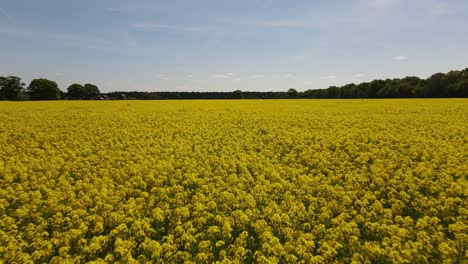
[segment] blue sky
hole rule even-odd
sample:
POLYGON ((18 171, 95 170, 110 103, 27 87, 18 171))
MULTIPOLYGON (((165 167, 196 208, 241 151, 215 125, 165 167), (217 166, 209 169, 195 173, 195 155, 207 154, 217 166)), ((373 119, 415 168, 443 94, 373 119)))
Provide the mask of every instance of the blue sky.
POLYGON ((392 78, 413 75, 427 78, 431 73, 468 68, 468 0, 316 0, 200 0, 134 1, 112 0, 0 0, 0 76, 15 75, 23 78, 28 84, 31 79, 42 77, 56 80, 63 91, 72 83, 95 83, 104 91, 231 91, 237 89, 253 91, 284 91, 292 87, 300 91, 321 88, 353 82, 357 83, 378 78, 392 78))

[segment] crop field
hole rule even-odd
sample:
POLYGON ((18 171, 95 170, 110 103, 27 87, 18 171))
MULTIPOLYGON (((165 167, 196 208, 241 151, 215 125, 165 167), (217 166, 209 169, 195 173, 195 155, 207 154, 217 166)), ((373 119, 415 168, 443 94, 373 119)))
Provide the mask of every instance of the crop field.
POLYGON ((335 263, 463 263, 468 257, 468 99, 396 100, 290 100, 124 101, 0 102, 0 263, 335 263))

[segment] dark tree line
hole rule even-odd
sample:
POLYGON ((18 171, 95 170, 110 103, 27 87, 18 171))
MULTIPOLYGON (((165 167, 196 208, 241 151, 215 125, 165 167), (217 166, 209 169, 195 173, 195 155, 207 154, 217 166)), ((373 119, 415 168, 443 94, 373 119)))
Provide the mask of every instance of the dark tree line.
POLYGON ((22 83, 20 78, 15 76, 3 77, 0 76, 0 100, 14 100, 18 101, 33 100, 49 100, 72 99, 96 99, 100 97, 100 92, 97 86, 92 84, 85 84, 84 86, 79 84, 73 84, 69 86, 66 93, 62 92, 55 81, 42 78, 32 80, 28 87, 25 88, 25 83, 22 83))
POLYGON ((447 73, 437 73, 426 79, 421 79, 417 77, 407 77, 400 79, 375 80, 358 84, 348 84, 341 87, 332 86, 327 89, 312 90, 308 90, 301 94, 303 98, 443 98, 468 97, 468 68, 461 71, 451 71, 447 73))
POLYGON ((358 84, 351 83, 340 87, 332 86, 326 89, 307 90, 303 92, 299 92, 292 88, 285 92, 249 92, 238 90, 231 92, 115 92, 107 94, 111 99, 118 99, 122 98, 147 100, 164 99, 270 99, 305 98, 445 98, 468 97, 468 68, 461 71, 451 71, 447 73, 437 73, 426 79, 422 79, 417 77, 407 77, 400 79, 375 80, 358 84))
POLYGON ((0 76, 0 100, 26 100, 28 96, 27 95, 24 88, 25 84, 21 82, 20 78, 15 76, 3 77, 0 76))
POLYGON ((83 85, 79 84, 73 84, 68 87, 67 91, 67 95, 69 99, 90 99, 97 98, 100 94, 100 92, 97 86, 92 84, 87 84, 83 85))
POLYGON ((137 99, 141 100, 184 99, 275 99, 298 98, 443 98, 468 97, 468 68, 460 71, 451 71, 447 73, 437 73, 426 79, 415 77, 407 77, 400 79, 375 80, 358 84, 351 83, 340 87, 332 86, 326 89, 307 90, 303 92, 299 92, 292 88, 285 92, 252 92, 237 90, 233 92, 113 92, 101 95, 97 86, 92 84, 71 84, 64 93, 60 90, 56 82, 45 79, 34 79, 26 89, 20 78, 14 76, 0 77, 0 100, 48 100, 71 99, 137 99))
POLYGON ((149 100, 162 100, 166 99, 170 100, 189 99, 279 99, 288 98, 287 92, 244 92, 237 90, 233 92, 113 92, 105 94, 109 99, 126 99, 149 100))

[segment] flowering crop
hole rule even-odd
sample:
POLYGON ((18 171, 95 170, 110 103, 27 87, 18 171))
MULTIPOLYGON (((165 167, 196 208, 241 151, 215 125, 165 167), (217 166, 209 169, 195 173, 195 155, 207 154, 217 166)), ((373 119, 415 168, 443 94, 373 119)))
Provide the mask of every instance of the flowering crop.
POLYGON ((429 100, 270 100, 197 101, 91 101, 0 103, 0 262, 13 263, 85 263, 200 263, 207 262, 240 263, 247 262, 270 263, 462 263, 468 255, 468 125, 468 99, 437 99, 429 100))

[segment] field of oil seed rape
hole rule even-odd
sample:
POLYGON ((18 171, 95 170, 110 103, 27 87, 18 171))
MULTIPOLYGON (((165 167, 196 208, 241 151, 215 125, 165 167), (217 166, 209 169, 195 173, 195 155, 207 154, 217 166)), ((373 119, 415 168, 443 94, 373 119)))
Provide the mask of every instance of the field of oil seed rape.
POLYGON ((80 101, 0 103, 0 262, 12 263, 236 263, 461 263, 468 258, 468 99, 435 99, 431 100, 251 100, 229 101, 80 101))

